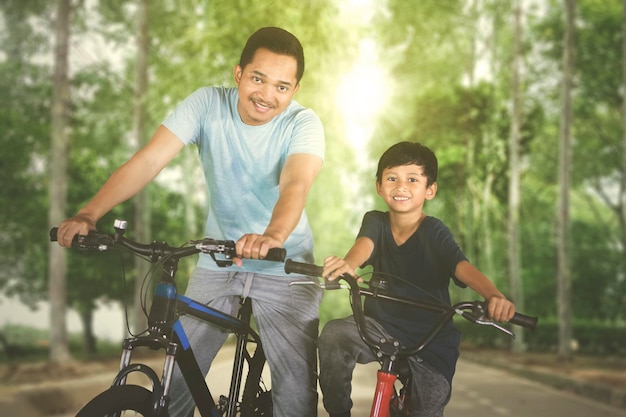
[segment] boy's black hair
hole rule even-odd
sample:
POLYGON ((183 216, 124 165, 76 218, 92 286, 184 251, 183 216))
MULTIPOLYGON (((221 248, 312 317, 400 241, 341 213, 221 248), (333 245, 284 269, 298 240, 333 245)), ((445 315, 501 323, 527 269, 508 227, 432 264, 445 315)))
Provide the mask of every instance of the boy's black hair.
POLYGON ((384 169, 400 166, 414 164, 423 167, 425 176, 427 177, 427 185, 429 186, 436 182, 438 170, 438 161, 433 151, 429 148, 419 143, 406 141, 402 141, 393 145, 384 152, 379 160, 376 176, 378 184, 382 182, 382 174, 384 169))
POLYGON ((299 83, 303 75, 305 66, 303 49, 299 40, 291 33, 281 28, 275 27, 264 27, 252 34, 245 45, 241 55, 239 65, 243 68, 252 61, 256 52, 260 48, 265 48, 277 54, 290 56, 295 58, 297 62, 296 78, 299 83))

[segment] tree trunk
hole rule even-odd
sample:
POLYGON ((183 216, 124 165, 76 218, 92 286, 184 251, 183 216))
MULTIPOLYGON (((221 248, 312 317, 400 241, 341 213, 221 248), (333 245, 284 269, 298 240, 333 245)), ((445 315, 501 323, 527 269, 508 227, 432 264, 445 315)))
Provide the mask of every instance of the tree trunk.
POLYGON ((570 255, 569 250, 569 198, 571 170, 571 126, 573 121, 572 98, 572 89, 574 66, 574 25, 576 4, 575 0, 564 0, 566 15, 566 21, 564 35, 563 65, 562 102, 562 113, 560 131, 558 179, 559 183, 556 221, 557 227, 557 275, 558 293, 557 298, 559 330, 559 338, 558 353, 560 360, 571 361, 572 317, 570 296, 571 288, 569 262, 570 255))
MULTIPOLYGON (((146 142, 145 125, 145 101, 148 79, 148 57, 149 49, 148 26, 148 0, 139 0, 137 22, 137 55, 133 118, 133 136, 137 149, 141 148, 146 142)), ((151 241, 151 214, 149 204, 149 187, 145 187, 134 199, 134 239, 145 243, 151 241)), ((147 320, 143 313, 141 291, 143 279, 149 271, 150 265, 139 257, 135 257, 135 302, 132 328, 135 332, 147 329, 147 320)))
MULTIPOLYGON (((65 218, 66 210, 67 186, 67 154, 69 142, 68 133, 70 100, 68 75, 69 71, 68 64, 71 6, 71 0, 59 0, 58 5, 55 29, 55 40, 53 95, 51 129, 50 185, 49 192, 50 199, 49 216, 49 223, 51 227, 56 225, 65 218)), ((70 357, 67 338, 66 315, 66 251, 58 245, 50 245, 49 258, 49 290, 50 312, 50 361, 57 363, 67 361, 70 357)))
MULTIPOLYGON (((622 166, 619 204, 621 209, 621 213, 618 213, 619 221, 621 228, 621 241, 623 254, 621 258, 621 277, 626 277, 626 93, 623 91, 622 118, 623 116, 622 150, 622 166)), ((626 0, 623 0, 623 12, 622 35, 623 39, 622 50, 622 62, 623 80, 622 85, 626 85, 626 0)))
MULTIPOLYGON (((522 27, 522 7, 519 0, 514 1, 514 28, 512 70, 512 106, 511 129, 509 148, 510 175, 508 197, 508 253, 509 273, 511 296, 519 311, 524 311, 524 298, 523 287, 520 274, 521 270, 521 259, 519 224, 520 199, 520 157, 519 146, 520 142, 521 108, 522 99, 521 84, 522 53, 521 49, 522 27)), ((512 351, 517 352, 525 351, 523 330, 520 328, 516 330, 517 336, 512 345, 512 351)))
POLYGON ((92 355, 97 353, 97 340, 93 330, 93 326, 94 306, 86 306, 81 308, 80 312, 80 316, 83 327, 83 340, 84 350, 88 355, 92 355))

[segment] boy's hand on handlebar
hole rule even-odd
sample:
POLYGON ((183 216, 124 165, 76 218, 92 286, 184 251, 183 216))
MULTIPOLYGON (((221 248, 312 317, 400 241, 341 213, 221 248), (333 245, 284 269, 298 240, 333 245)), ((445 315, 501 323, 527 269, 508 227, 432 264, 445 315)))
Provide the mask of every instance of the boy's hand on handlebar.
POLYGON ((60 223, 57 233, 57 239, 59 246, 71 248, 73 239, 77 235, 87 235, 90 230, 96 230, 95 222, 85 215, 79 214, 75 216, 67 219, 60 223))
POLYGON ((515 307, 513 303, 504 297, 500 296, 495 296, 487 299, 487 307, 488 317, 493 320, 500 322, 508 322, 512 318, 515 313, 515 307))
POLYGON ((235 246, 237 257, 232 260, 237 266, 242 267, 242 258, 257 259, 264 259, 268 252, 272 248, 281 248, 283 243, 269 236, 254 234, 245 234, 237 241, 235 246))
POLYGON ((324 261, 323 274, 324 279, 332 281, 344 274, 347 274, 356 278, 358 277, 355 271, 344 259, 334 256, 326 257, 324 261))

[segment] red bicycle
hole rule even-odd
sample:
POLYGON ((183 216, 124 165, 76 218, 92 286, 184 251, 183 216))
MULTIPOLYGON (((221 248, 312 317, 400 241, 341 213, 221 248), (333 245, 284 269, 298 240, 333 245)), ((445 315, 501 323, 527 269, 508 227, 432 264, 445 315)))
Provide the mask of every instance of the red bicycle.
MULTIPOLYGON (((377 373, 377 382, 370 414, 370 417, 397 417, 409 415, 407 395, 410 391, 410 375, 407 371, 406 358, 420 353, 435 337, 456 314, 475 324, 491 326, 513 337, 514 333, 491 320, 487 319, 486 304, 482 301, 465 301, 450 305, 442 303, 417 300, 392 294, 386 291, 386 281, 377 277, 369 280, 360 282, 352 276, 344 274, 335 281, 325 281, 319 285, 328 290, 345 288, 349 290, 352 311, 361 337, 379 359, 381 366, 377 373), (395 339, 378 340, 372 337, 368 331, 361 297, 371 297, 440 313, 440 318, 417 345, 409 348, 404 347, 395 339), (402 386, 398 391, 395 387, 395 383, 399 380, 402 386), (344 281, 347 285, 342 285, 339 281, 344 281)), ((316 265, 296 262, 288 258, 285 262, 285 272, 296 273, 322 278, 323 267, 316 265)), ((509 323, 534 330, 538 322, 538 318, 516 313, 509 323)), ((302 281, 303 285, 311 284, 311 281, 302 281)), ((291 284, 300 284, 299 281, 291 284)))

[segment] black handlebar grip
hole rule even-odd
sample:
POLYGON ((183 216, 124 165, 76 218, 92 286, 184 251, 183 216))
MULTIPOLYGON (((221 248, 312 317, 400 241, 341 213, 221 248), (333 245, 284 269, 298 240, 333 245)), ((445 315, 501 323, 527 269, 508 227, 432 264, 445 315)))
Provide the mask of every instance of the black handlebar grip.
POLYGON ((534 332, 538 323, 538 317, 534 317, 525 315, 520 313, 515 313, 513 317, 508 321, 512 324, 521 326, 529 329, 534 332))
POLYGON ((323 272, 323 268, 319 266, 312 264, 303 263, 294 261, 288 258, 285 262, 285 271, 287 274, 292 273, 296 273, 310 276, 321 277, 323 272))
POLYGON ((324 289, 329 290, 333 290, 342 288, 341 283, 340 285, 339 279, 334 279, 336 280, 331 281, 327 279, 324 279, 324 289))
POLYGON ((265 260, 272 261, 282 262, 285 260, 286 254, 286 250, 283 248, 271 248, 263 259, 265 260))
POLYGON ((56 242, 57 240, 57 236, 58 228, 56 227, 54 227, 50 229, 49 233, 50 241, 52 242, 56 242))

